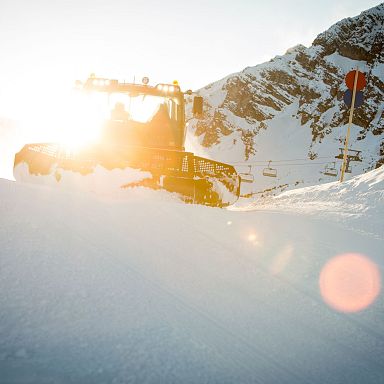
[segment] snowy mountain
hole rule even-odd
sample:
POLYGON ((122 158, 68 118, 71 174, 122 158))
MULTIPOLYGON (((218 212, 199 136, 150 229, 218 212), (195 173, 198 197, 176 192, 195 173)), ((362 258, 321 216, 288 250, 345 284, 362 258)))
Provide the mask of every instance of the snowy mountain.
MULTIPOLYGON (((190 144, 192 149, 203 151, 213 158, 228 162, 253 164, 252 172, 255 176, 259 191, 268 187, 288 184, 288 188, 302 183, 311 184, 330 181, 331 177, 321 175, 328 163, 336 161, 336 168, 340 167, 340 160, 335 159, 344 143, 349 112, 343 101, 343 94, 346 89, 344 78, 349 71, 357 67, 366 74, 367 85, 364 90, 365 104, 355 110, 350 144, 353 149, 361 150, 362 163, 351 163, 354 175, 380 166, 384 161, 384 2, 356 17, 342 20, 317 37, 310 48, 299 45, 290 49, 282 56, 277 56, 270 61, 228 76, 201 89, 198 93, 204 97, 206 114, 202 120, 191 119, 189 129, 191 135, 190 144), (263 168, 267 166, 268 160, 272 160, 271 167, 279 170, 277 179, 269 180, 260 176, 263 168)), ((239 170, 247 171, 247 167, 242 164, 239 170)))
POLYGON ((384 298, 380 281, 383 271, 384 228, 383 219, 384 166, 340 185, 335 183, 290 192, 261 206, 238 206, 234 211, 182 204, 167 194, 141 188, 99 195, 0 180, 0 383, 325 383, 376 384, 381 382, 384 374, 382 359, 384 351, 384 298), (378 225, 373 232, 367 229, 366 222, 352 219, 348 212, 362 213, 378 225), (323 215, 313 215, 314 212, 329 212, 323 215))

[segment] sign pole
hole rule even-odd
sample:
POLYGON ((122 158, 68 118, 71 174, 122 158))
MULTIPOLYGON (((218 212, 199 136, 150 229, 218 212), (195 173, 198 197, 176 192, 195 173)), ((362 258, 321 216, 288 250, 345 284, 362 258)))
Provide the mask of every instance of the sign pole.
POLYGON ((341 184, 344 180, 344 174, 346 169, 347 157, 348 148, 348 144, 350 133, 350 129, 352 122, 355 103, 356 91, 358 76, 359 76, 358 67, 356 67, 356 71, 355 73, 353 91, 352 96, 352 100, 350 112, 348 125, 347 132, 345 140, 345 144, 343 157, 343 161, 340 180, 341 184))

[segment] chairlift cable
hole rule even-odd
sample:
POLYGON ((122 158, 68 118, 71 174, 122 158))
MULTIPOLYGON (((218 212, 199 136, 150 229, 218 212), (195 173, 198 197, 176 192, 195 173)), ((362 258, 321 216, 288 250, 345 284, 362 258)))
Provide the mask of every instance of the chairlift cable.
MULTIPOLYGON (((281 162, 300 161, 313 161, 310 159, 306 158, 302 158, 300 159, 290 159, 270 160, 261 160, 249 162, 231 162, 232 165, 242 166, 257 165, 261 165, 257 163, 259 163, 266 164, 270 162, 273 163, 281 162)), ((335 157, 329 156, 325 157, 316 157, 316 159, 332 159, 335 157)))
POLYGON ((275 167, 288 166, 304 166, 321 165, 327 164, 330 162, 317 162, 315 163, 304 163, 288 164, 280 164, 274 165, 275 167))

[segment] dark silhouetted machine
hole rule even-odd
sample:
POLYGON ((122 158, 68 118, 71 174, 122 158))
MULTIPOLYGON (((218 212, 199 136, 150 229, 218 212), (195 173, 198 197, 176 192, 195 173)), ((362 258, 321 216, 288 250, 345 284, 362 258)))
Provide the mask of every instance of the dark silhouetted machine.
MULTIPOLYGON (((238 199, 240 190, 240 178, 233 166, 201 157, 185 151, 186 126, 185 121, 185 95, 192 92, 182 92, 178 84, 159 84, 155 86, 148 85, 148 79, 144 78, 142 84, 124 83, 113 80, 91 76, 83 83, 77 82, 78 91, 88 95, 99 95, 105 99, 104 105, 108 110, 108 115, 103 119, 100 137, 97 141, 76 150, 70 150, 62 143, 38 143, 25 145, 15 157, 14 174, 16 180, 32 178, 36 181, 40 177, 54 178, 59 186, 62 172, 86 176, 94 174, 97 178, 96 167, 102 167, 107 170, 122 169, 133 169, 147 172, 152 176, 140 181, 132 182, 122 179, 119 187, 124 188, 142 186, 177 193, 184 202, 220 207, 231 205, 238 199)), ((203 111, 203 99, 195 95, 193 110, 194 116, 201 116, 203 111)), ((100 104, 93 109, 96 114, 100 104)), ((88 126, 93 121, 90 117, 88 126)))

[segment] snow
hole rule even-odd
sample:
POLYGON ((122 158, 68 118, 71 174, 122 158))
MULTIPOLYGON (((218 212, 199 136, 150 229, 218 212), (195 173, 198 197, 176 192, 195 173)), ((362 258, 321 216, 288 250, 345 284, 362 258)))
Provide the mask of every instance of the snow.
POLYGON ((379 63, 375 63, 375 65, 372 70, 372 75, 377 77, 380 78, 384 72, 384 63, 383 63, 377 62, 379 63))
POLYGON ((340 73, 343 74, 347 74, 348 72, 357 68, 362 72, 364 73, 368 73, 369 71, 369 65, 364 61, 353 60, 349 58, 345 57, 341 55, 337 52, 335 52, 330 55, 324 57, 325 60, 329 63, 334 65, 340 69, 340 73))
POLYGON ((383 167, 340 185, 330 184, 285 193, 268 205, 247 204, 228 210, 183 204, 167 194, 141 188, 100 195, 0 180, 0 382, 9 383, 313 383, 380 383, 384 373, 382 358, 384 350, 383 292, 359 312, 345 312, 328 305, 320 293, 319 279, 324 267, 338 255, 350 252, 361 254, 382 274, 384 265, 383 195, 384 173, 383 167), (344 206, 330 215, 318 215, 321 210, 330 211, 331 204, 344 206), (355 221, 343 211, 353 213, 356 205, 363 221, 355 221), (366 223, 372 220, 376 223, 376 232, 365 231, 366 223), (318 209, 309 212, 310 203, 318 209))
POLYGON ((77 172, 69 171, 59 168, 52 164, 51 175, 34 175, 29 173, 28 163, 20 163, 14 170, 14 174, 17 180, 30 183, 42 184, 50 186, 58 186, 60 183, 60 188, 70 190, 74 188, 101 193, 112 193, 125 185, 139 182, 145 179, 151 179, 153 175, 149 172, 143 171, 131 168, 117 169, 108 170, 98 164, 91 174, 83 175, 77 172))
POLYGON ((257 209, 276 210, 294 213, 314 215, 318 217, 326 217, 332 220, 337 221, 353 230, 360 231, 378 238, 384 238, 384 165, 378 169, 355 177, 343 183, 338 181, 330 183, 292 190, 284 192, 265 201, 258 199, 252 202, 248 200, 243 200, 236 205, 235 210, 246 211, 250 209, 257 209))
POLYGON ((354 32, 351 36, 351 41, 358 45, 364 49, 368 50, 374 40, 375 40, 376 34, 383 27, 379 24, 384 14, 384 5, 381 3, 363 12, 356 17, 343 19, 332 26, 326 31, 320 34, 317 38, 322 37, 328 40, 333 40, 342 35, 342 32, 351 25, 354 27, 354 32), (366 33, 363 37, 363 42, 358 30, 362 28, 366 31, 370 31, 374 33, 366 33), (360 21, 363 27, 359 26, 360 21))

